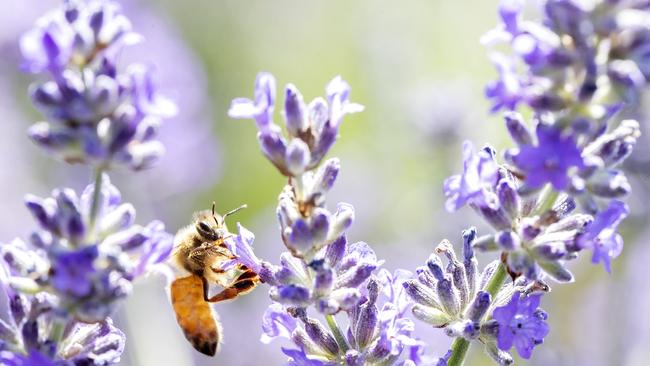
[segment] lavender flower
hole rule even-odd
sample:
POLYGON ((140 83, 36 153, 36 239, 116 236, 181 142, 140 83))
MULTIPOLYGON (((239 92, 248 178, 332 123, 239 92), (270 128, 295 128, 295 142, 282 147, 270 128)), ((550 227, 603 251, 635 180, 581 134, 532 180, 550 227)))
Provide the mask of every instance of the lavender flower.
POLYGON ((236 257, 232 262, 241 263, 259 273, 262 280, 271 285, 270 296, 273 300, 285 305, 295 307, 307 307, 313 304, 322 314, 334 314, 342 310, 346 311, 355 307, 362 298, 361 288, 370 277, 373 271, 380 266, 382 261, 378 261, 374 252, 367 244, 362 242, 349 244, 344 236, 333 242, 321 256, 308 263, 287 253, 282 253, 279 266, 275 266, 256 257, 252 249, 252 243, 254 236, 247 230, 240 226, 240 234, 227 241, 236 257))
POLYGON ((504 108, 514 109, 521 101, 537 111, 556 111, 568 107, 571 103, 593 102, 599 105, 614 106, 621 97, 627 101, 637 100, 640 90, 646 85, 648 78, 648 57, 644 51, 648 46, 650 28, 645 20, 647 16, 641 3, 625 2, 593 1, 588 5, 567 0, 543 2, 544 18, 541 23, 523 19, 521 1, 502 1, 499 8, 502 23, 483 37, 482 42, 488 45, 508 43, 513 51, 511 56, 495 52, 494 59, 507 60, 513 70, 524 64, 524 73, 504 73, 503 61, 495 62, 502 77, 487 88, 486 95, 495 102, 493 110, 504 108), (506 85, 519 85, 517 89, 500 87, 506 85), (600 47, 604 44, 610 45, 606 51, 600 47))
POLYGON ((289 181, 279 196, 277 212, 283 243, 289 251, 281 254, 279 267, 257 258, 251 248, 253 236, 240 228, 240 234, 228 242, 239 262, 257 271, 263 281, 271 285, 270 296, 275 302, 264 315, 262 341, 266 343, 277 337, 291 338, 298 349, 282 349, 289 358, 288 365, 422 365, 422 344, 411 336, 415 325, 405 315, 408 307, 400 283, 401 274, 392 275, 382 270, 379 278, 372 277, 375 270, 382 264, 368 244, 361 242, 348 244, 345 232, 353 222, 354 210, 350 204, 338 203, 336 212, 332 213, 326 207, 326 195, 336 181, 340 168, 339 159, 332 158, 320 164, 336 139, 339 126, 345 114, 361 111, 362 107, 349 101, 349 85, 338 76, 329 83, 326 90, 328 102, 319 98, 306 106, 298 90, 292 85, 287 85, 284 113, 289 142, 280 134, 280 128, 272 122, 275 94, 275 80, 270 74, 260 73, 256 81, 255 100, 235 99, 228 114, 234 118, 254 118, 259 130, 258 137, 264 154, 289 181), (348 326, 345 335, 338 326, 334 314, 346 314, 348 326), (318 319, 308 316, 311 306, 324 316, 329 326, 329 331, 318 319), (381 307, 378 301, 380 293, 380 280, 384 287, 386 299, 381 307))
POLYGON ((291 339, 300 349, 282 349, 290 359, 287 365, 422 365, 421 353, 422 343, 412 336, 413 324, 411 320, 405 317, 404 297, 401 293, 399 281, 400 275, 394 276, 386 271, 381 273, 384 292, 384 305, 379 307, 378 302, 381 290, 378 280, 374 279, 368 283, 368 294, 358 307, 350 309, 347 313, 349 320, 347 336, 343 338, 334 334, 322 325, 318 320, 308 317, 303 309, 291 309, 285 310, 277 304, 273 304, 265 314, 263 339, 267 342, 279 336, 291 339), (299 318, 300 324, 287 315, 287 311, 299 318))
POLYGON ((34 104, 49 120, 35 124, 29 130, 30 137, 37 145, 70 163, 82 163, 105 169, 115 164, 124 165, 136 170, 148 167, 163 153, 164 148, 155 138, 160 119, 175 114, 175 106, 157 93, 152 82, 150 70, 142 65, 132 64, 123 73, 116 68, 117 55, 124 46, 135 43, 140 37, 131 31, 130 22, 121 12, 117 4, 111 1, 71 1, 38 20, 35 28, 24 35, 21 40, 21 48, 24 58, 24 68, 30 72, 48 72, 53 79, 32 86, 31 94, 34 104))
POLYGON ((579 169, 583 167, 581 152, 576 145, 571 136, 562 136, 561 131, 554 127, 545 125, 540 123, 537 127, 537 134, 538 146, 533 146, 527 145, 521 146, 517 152, 512 154, 512 159, 516 166, 526 174, 525 183, 531 188, 539 188, 550 182, 554 189, 559 191, 565 189, 569 184, 569 179, 568 172, 570 168, 575 167, 579 169))
POLYGON ((577 239, 577 244, 580 248, 593 250, 592 261, 595 264, 602 262, 607 272, 611 272, 611 259, 617 257, 621 252, 623 248, 623 239, 616 231, 618 225, 627 215, 629 211, 626 205, 619 201, 612 201, 606 209, 600 212, 590 224, 586 228, 584 232, 577 239))
POLYGON ((418 319, 436 328, 444 328, 446 334, 452 337, 462 337, 469 340, 478 338, 481 323, 491 303, 491 295, 487 292, 485 287, 494 274, 497 263, 493 262, 486 267, 483 272, 478 272, 477 263, 472 247, 472 243, 476 236, 475 228, 463 232, 464 239, 463 256, 462 261, 458 259, 449 241, 444 241, 438 246, 427 262, 426 267, 419 267, 416 272, 417 278, 404 281, 403 286, 407 295, 415 304, 412 309, 413 315, 418 319), (448 260, 448 264, 445 268, 437 254, 444 255, 448 260))
POLYGON ((477 153, 474 151, 474 147, 470 141, 463 142, 463 173, 449 177, 444 183, 444 190, 445 194, 448 198, 446 205, 447 211, 455 211, 467 203, 470 203, 477 206, 495 208, 497 197, 491 189, 494 187, 497 181, 497 165, 494 159, 493 151, 490 147, 486 147, 477 153))
POLYGON ((318 166, 336 140, 340 124, 344 115, 363 111, 363 106, 349 101, 350 87, 340 76, 333 79, 326 87, 327 101, 322 98, 316 98, 309 105, 305 105, 302 96, 295 86, 290 84, 286 86, 286 93, 284 115, 290 139, 288 142, 282 135, 279 127, 272 121, 275 99, 275 79, 270 73, 259 73, 255 85, 255 102, 245 98, 238 98, 233 100, 229 111, 230 118, 254 119, 259 130, 258 137, 263 153, 278 169, 283 174, 290 177, 297 177, 306 171, 318 166))
POLYGON ((143 227, 135 224, 135 209, 129 203, 122 203, 119 191, 111 183, 105 175, 99 197, 98 215, 94 220, 89 216, 91 211, 91 199, 95 194, 93 185, 88 186, 79 198, 71 189, 54 190, 53 197, 43 199, 30 195, 26 196, 26 205, 41 228, 31 235, 29 245, 18 240, 0 247, 0 253, 11 269, 9 282, 21 291, 47 291, 59 297, 58 307, 72 313, 75 318, 85 322, 96 322, 104 319, 112 313, 118 301, 125 298, 132 290, 131 281, 165 260, 172 249, 172 236, 164 231, 164 224, 154 221, 143 227))
POLYGON ((532 295, 526 296, 519 293, 515 292, 509 302, 504 306, 496 308, 493 312, 493 318, 498 324, 497 345, 499 349, 507 351, 514 345, 520 356, 525 359, 529 359, 532 353, 534 347, 542 343, 544 338, 549 333, 549 328, 546 322, 547 314, 539 308, 542 294, 532 295))
POLYGON ((0 260, 0 282, 2 293, 9 305, 9 312, 0 316, 0 362, 4 365, 50 365, 55 366, 71 364, 101 366, 118 363, 125 344, 124 334, 114 326, 110 317, 96 324, 87 324, 63 317, 58 308, 58 298, 46 292, 40 292, 33 295, 27 295, 16 292, 10 285, 9 268, 4 260, 0 260))

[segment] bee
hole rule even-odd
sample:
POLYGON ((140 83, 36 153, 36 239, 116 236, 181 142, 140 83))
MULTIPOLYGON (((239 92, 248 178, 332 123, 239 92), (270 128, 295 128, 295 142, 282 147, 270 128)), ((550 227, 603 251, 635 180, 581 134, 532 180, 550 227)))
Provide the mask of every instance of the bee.
POLYGON ((259 275, 240 263, 227 270, 223 268, 223 264, 236 258, 226 245, 225 240, 232 235, 228 230, 224 219, 247 206, 243 205, 221 216, 215 213, 215 206, 213 202, 212 211, 201 211, 196 213, 191 224, 179 230, 175 237, 172 260, 179 269, 185 272, 185 276, 179 276, 172 282, 170 290, 172 304, 178 323, 187 339, 197 351, 209 356, 215 356, 221 340, 221 327, 215 312, 209 304, 232 299, 249 292, 259 283, 259 275), (209 290, 211 282, 224 288, 219 292, 209 297, 209 290))

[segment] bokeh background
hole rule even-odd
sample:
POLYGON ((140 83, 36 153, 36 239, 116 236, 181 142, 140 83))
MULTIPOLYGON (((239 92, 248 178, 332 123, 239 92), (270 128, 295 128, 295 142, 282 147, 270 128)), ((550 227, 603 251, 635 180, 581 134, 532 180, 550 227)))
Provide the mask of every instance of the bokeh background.
MULTIPOLYGON (((269 71, 277 77, 280 88, 290 81, 298 86, 307 100, 324 94, 325 83, 340 73, 352 86, 352 100, 367 106, 365 112, 348 117, 341 128, 341 136, 331 155, 341 158, 343 170, 328 202, 346 201, 356 206, 356 219, 348 238, 369 242, 390 269, 414 269, 425 261, 433 247, 445 237, 458 245, 461 230, 475 224, 481 229, 481 220, 469 210, 449 214, 443 210, 442 180, 460 168, 460 142, 467 138, 479 145, 488 142, 501 149, 509 143, 499 116, 490 115, 481 90, 496 75, 478 38, 497 23, 496 0, 431 1, 345 0, 288 1, 123 0, 124 10, 147 42, 125 51, 124 60, 142 60, 156 67, 158 84, 179 106, 180 114, 162 127, 162 138, 169 152, 157 167, 142 173, 115 172, 112 177, 127 200, 135 203, 140 220, 163 219, 171 232, 188 223, 193 211, 208 208, 214 199, 222 211, 247 203, 249 207, 235 217, 255 233, 258 255, 275 262, 283 248, 275 219, 275 202, 284 182, 258 151, 253 123, 228 119, 226 112, 231 98, 251 95, 256 72, 269 71)), ((533 365, 647 365, 650 354, 650 236, 648 226, 650 155, 647 120, 642 122, 645 137, 627 166, 635 191, 630 199, 633 215, 624 226, 626 248, 608 276, 601 267, 592 266, 586 256, 572 266, 578 282, 555 287, 542 305, 549 311, 552 331, 529 363, 533 365)), ((70 186, 80 190, 89 180, 89 172, 79 167, 55 164, 27 140, 25 129, 40 117, 28 102, 27 88, 32 76, 20 74, 17 38, 44 12, 58 3, 53 0, 0 0, 0 151, 0 241, 26 235, 32 225, 22 201, 25 192, 46 196, 53 187, 70 186)), ((269 301, 264 287, 234 302, 216 305, 226 333, 220 356, 212 360, 193 351, 177 327, 167 298, 164 278, 154 277, 141 281, 116 318, 129 337, 121 366, 197 365, 282 365, 281 343, 260 344, 260 318, 269 301)), ((452 340, 418 322, 418 334, 430 344, 428 353, 438 357, 447 350, 452 340)), ((467 365, 491 365, 478 346, 473 348, 467 365)))

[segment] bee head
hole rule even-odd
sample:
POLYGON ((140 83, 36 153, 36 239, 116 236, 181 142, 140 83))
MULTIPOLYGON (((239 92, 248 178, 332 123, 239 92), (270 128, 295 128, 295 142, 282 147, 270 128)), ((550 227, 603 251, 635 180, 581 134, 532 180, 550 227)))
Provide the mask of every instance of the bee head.
POLYGON ((247 207, 245 204, 224 214, 223 217, 215 213, 215 204, 213 201, 211 215, 206 211, 199 214, 196 220, 196 231, 204 238, 212 241, 222 239, 229 233, 225 223, 226 217, 233 214, 242 209, 247 207))

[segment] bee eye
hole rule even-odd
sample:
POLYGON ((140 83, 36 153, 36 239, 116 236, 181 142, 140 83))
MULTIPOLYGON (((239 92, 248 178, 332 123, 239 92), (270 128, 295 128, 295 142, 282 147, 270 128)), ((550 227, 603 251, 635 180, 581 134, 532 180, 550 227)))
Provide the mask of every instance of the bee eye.
POLYGON ((201 236, 208 239, 214 240, 214 236, 216 235, 214 231, 209 225, 204 222, 200 222, 196 224, 196 229, 201 236))

